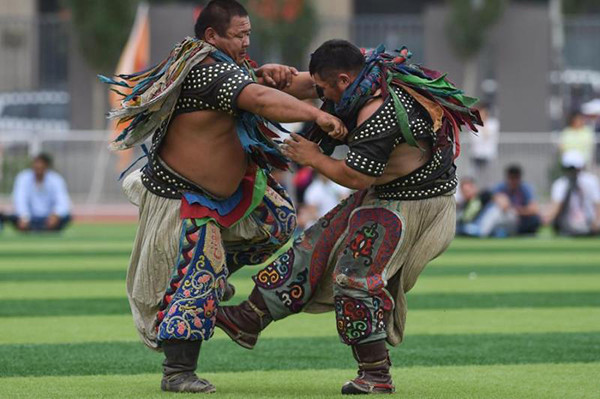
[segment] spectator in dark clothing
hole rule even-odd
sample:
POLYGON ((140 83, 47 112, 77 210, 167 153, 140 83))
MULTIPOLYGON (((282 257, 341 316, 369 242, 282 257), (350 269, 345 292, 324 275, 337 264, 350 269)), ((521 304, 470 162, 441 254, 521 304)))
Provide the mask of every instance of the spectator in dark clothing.
POLYGON ((539 212, 539 206, 535 198, 534 190, 531 185, 522 181, 522 170, 520 166, 516 165, 511 165, 506 170, 506 177, 505 181, 497 185, 493 190, 494 198, 494 202, 506 215, 514 215, 516 224, 507 235, 518 234, 535 234, 541 225, 541 220, 539 212))

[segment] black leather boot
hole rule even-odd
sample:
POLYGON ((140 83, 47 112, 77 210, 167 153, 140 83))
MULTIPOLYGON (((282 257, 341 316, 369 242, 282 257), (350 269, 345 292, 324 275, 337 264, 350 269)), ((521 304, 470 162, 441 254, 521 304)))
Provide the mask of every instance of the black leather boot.
POLYGON ((373 342, 354 345, 352 347, 353 356, 358 361, 358 376, 354 379, 345 383, 342 388, 342 394, 390 394, 395 392, 395 389, 390 372, 391 363, 386 346, 385 339, 373 342))
POLYGON ((163 376, 161 384, 162 391, 197 393, 213 393, 217 390, 208 380, 198 378, 195 373, 201 345, 202 341, 169 340, 162 342, 162 348, 165 355, 165 359, 163 363, 163 376))
POLYGON ((247 349, 253 349, 258 339, 259 334, 273 320, 270 314, 262 296, 255 286, 247 300, 236 306, 223 306, 219 307, 216 318, 216 326, 223 330, 234 342, 247 349))
POLYGON ((228 301, 235 296, 235 291, 236 293, 235 286, 227 281, 221 302, 226 302, 228 301))

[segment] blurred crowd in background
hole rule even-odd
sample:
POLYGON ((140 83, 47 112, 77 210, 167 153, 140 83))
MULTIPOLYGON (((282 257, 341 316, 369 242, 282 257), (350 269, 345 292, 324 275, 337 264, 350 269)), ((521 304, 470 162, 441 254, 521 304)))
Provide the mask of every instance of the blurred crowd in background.
MULTIPOLYGON (((250 54, 258 63, 279 62, 305 69, 311 51, 328 38, 344 38, 369 49, 383 43, 390 52, 406 44, 413 53, 412 61, 446 72, 459 88, 482 99, 479 108, 486 125, 477 134, 463 133, 461 156, 456 160, 461 181, 457 193, 457 234, 475 237, 503 237, 538 234, 541 228, 563 235, 582 236, 597 234, 600 228, 599 146, 600 124, 600 5, 596 0, 369 0, 247 0, 254 27, 250 54)), ((105 146, 113 132, 104 117, 110 106, 107 90, 95 80, 98 73, 109 75, 125 64, 125 73, 158 63, 175 42, 192 33, 193 21, 204 2, 192 0, 0 0, 0 220, 22 231, 41 230, 60 231, 72 219, 136 217, 122 195, 118 176, 140 153, 110 154, 105 146)), ((300 228, 308 227, 351 192, 305 168, 296 168, 293 173, 278 173, 278 178, 296 198, 300 228)), ((336 155, 345 156, 342 148, 336 155)))

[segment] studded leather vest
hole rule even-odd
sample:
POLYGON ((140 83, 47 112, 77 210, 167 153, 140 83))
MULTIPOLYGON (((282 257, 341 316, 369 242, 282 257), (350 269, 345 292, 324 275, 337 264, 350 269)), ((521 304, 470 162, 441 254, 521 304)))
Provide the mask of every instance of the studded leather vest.
MULTIPOLYGON (((351 132, 348 137, 349 150, 345 163, 351 168, 364 174, 376 177, 383 175, 385 169, 391 153, 400 144, 406 142, 402 134, 395 112, 393 100, 390 96, 374 114, 351 132)), ((378 198, 390 200, 415 200, 429 198, 448 193, 456 188, 457 182, 453 160, 453 149, 449 142, 448 145, 436 146, 429 161, 420 168, 407 175, 385 184, 373 187, 378 198)), ((428 140, 432 146, 437 142, 436 133, 433 129, 432 121, 426 111, 414 98, 401 88, 393 87, 407 113, 410 127, 416 140, 428 140)))
MULTIPOLYGON (((236 104, 238 96, 247 85, 254 83, 252 79, 244 73, 240 67, 236 65, 222 62, 212 64, 198 65, 193 68, 183 82, 181 92, 171 119, 182 113, 207 110, 221 111, 231 115, 238 115, 236 104)), ((148 155, 148 163, 143 169, 142 182, 147 189, 158 196, 175 199, 180 199, 183 192, 191 191, 203 194, 212 199, 217 199, 203 189, 171 170, 158 156, 158 152, 168 129, 169 120, 166 120, 155 132, 152 139, 152 146, 148 155)))

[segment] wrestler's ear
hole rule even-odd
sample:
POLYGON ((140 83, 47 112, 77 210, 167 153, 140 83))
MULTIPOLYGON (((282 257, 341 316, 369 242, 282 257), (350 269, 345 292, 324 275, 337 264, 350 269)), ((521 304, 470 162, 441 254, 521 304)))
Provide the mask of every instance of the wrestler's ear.
POLYGON ((352 84, 352 79, 349 74, 344 73, 340 73, 338 76, 338 84, 340 87, 340 88, 345 90, 346 88, 352 84))
POLYGON ((204 41, 214 46, 216 45, 218 34, 214 28, 210 27, 209 27, 205 30, 204 37, 204 41))

